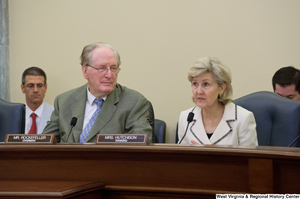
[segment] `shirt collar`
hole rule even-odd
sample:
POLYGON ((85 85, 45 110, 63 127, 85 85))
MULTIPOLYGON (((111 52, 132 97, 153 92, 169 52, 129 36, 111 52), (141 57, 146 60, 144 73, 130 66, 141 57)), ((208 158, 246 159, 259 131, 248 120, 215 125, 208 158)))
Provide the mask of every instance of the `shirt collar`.
POLYGON ((33 112, 39 117, 41 117, 43 110, 45 102, 43 100, 43 103, 34 111, 31 110, 25 102, 26 106, 26 117, 30 117, 30 116, 33 112))
MULTIPOLYGON (((88 88, 88 85, 87 87, 87 100, 90 105, 92 105, 94 101, 96 98, 95 96, 91 94, 88 88)), ((104 102, 106 100, 107 96, 106 96, 102 98, 104 102)))

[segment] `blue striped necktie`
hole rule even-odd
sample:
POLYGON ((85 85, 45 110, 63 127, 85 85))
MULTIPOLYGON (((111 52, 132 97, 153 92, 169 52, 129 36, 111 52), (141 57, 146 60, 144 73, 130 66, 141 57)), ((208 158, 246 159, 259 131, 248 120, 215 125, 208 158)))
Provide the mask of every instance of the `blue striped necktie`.
POLYGON ((98 114, 99 114, 100 111, 103 103, 103 99, 97 99, 97 97, 94 101, 94 102, 97 106, 97 108, 95 112, 93 114, 91 118, 88 123, 83 130, 83 131, 80 136, 79 141, 81 143, 82 143, 86 142, 86 138, 87 139, 89 134, 96 119, 98 114))

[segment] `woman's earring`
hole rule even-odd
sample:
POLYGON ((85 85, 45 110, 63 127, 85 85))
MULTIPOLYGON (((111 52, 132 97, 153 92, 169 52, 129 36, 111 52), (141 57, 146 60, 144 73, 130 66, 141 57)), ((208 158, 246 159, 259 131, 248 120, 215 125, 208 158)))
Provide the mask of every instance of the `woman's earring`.
POLYGON ((219 92, 218 99, 221 99, 223 95, 224 94, 220 93, 219 92))

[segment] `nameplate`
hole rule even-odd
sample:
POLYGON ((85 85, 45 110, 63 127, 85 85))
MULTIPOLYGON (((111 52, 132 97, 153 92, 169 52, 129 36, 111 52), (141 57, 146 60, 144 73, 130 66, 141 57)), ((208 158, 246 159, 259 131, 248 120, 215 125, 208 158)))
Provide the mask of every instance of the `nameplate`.
POLYGON ((99 134, 97 135, 96 144, 134 144, 146 145, 148 142, 148 135, 146 134, 99 134))
POLYGON ((54 134, 7 134, 5 140, 5 144, 44 144, 57 144, 56 139, 54 134))

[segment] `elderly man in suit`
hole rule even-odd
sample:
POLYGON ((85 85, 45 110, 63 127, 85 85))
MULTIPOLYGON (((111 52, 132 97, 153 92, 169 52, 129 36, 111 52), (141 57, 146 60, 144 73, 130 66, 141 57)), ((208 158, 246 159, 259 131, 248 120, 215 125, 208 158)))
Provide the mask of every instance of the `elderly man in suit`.
POLYGON ((83 77, 87 80, 87 84, 64 93, 57 96, 54 103, 55 108, 48 124, 44 130, 43 134, 55 134, 58 141, 62 143, 78 143, 95 142, 97 134, 148 134, 148 139, 152 141, 152 129, 149 120, 149 101, 142 95, 136 91, 132 90, 117 83, 117 79, 120 68, 120 57, 117 51, 112 48, 109 44, 103 43, 94 43, 84 47, 81 56, 81 62, 83 77), (75 126, 70 124, 73 118, 77 118, 77 122, 75 126), (74 126, 73 130, 71 126, 74 126))
POLYGON ((48 121, 50 118, 51 114, 54 109, 55 108, 44 101, 45 94, 47 90, 47 78, 45 72, 41 68, 35 67, 30 67, 25 70, 22 75, 22 82, 21 87, 22 91, 25 95, 26 99, 26 109, 25 130, 24 134, 41 134, 48 121))

